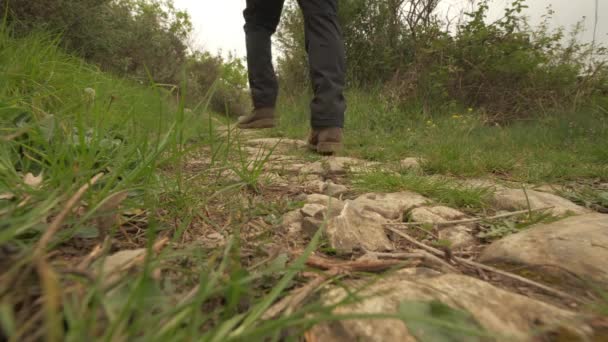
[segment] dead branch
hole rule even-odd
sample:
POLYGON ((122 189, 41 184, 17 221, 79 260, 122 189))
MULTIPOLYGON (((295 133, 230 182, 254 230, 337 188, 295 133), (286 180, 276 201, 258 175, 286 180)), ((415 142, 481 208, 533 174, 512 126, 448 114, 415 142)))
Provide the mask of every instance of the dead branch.
POLYGON ((416 250, 412 253, 388 253, 368 252, 366 255, 380 259, 397 259, 401 260, 418 259, 422 259, 429 267, 438 269, 441 271, 448 273, 461 273, 460 271, 451 265, 447 262, 436 256, 424 250, 416 250))
MULTIPOLYGON (((520 282, 532 286, 559 297, 574 301, 579 303, 583 301, 564 292, 514 274, 492 267, 462 258, 455 257, 451 260, 457 261, 459 263, 494 273, 520 282)), ((443 256, 443 252, 420 242, 403 232, 389 227, 384 228, 400 236, 409 242, 437 256, 443 256)))
POLYGON ((336 261, 321 257, 315 256, 310 256, 305 264, 308 266, 325 270, 338 270, 344 272, 369 272, 376 273, 385 271, 397 267, 411 267, 418 264, 414 262, 406 263, 400 260, 368 260, 346 261, 336 261))
POLYGON ((413 222, 393 223, 389 223, 383 225, 386 227, 413 227, 423 225, 429 225, 441 227, 456 225, 461 225, 489 221, 518 216, 531 213, 532 212, 536 212, 549 210, 555 207, 545 207, 541 208, 527 210, 529 209, 508 213, 502 214, 494 216, 478 218, 458 220, 453 221, 437 222, 413 222))

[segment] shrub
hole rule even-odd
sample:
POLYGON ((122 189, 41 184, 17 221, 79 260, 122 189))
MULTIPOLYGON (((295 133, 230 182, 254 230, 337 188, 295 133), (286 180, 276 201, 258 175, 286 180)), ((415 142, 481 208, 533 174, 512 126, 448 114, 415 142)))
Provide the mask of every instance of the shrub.
MULTIPOLYGON (((552 12, 545 15, 545 21, 537 27, 530 27, 522 13, 526 7, 525 0, 516 0, 506 10, 504 17, 494 22, 488 20, 488 0, 481 1, 475 11, 464 14, 457 26, 442 22, 434 12, 440 0, 399 1, 361 0, 342 0, 340 12, 346 45, 349 70, 348 80, 351 87, 374 88, 383 84, 385 98, 390 106, 420 106, 428 112, 449 108, 477 108, 479 113, 487 113, 491 121, 508 121, 558 109, 569 109, 594 101, 600 106, 606 95, 608 68, 603 60, 607 55, 607 49, 579 43, 575 38, 583 25, 574 30, 571 40, 567 41, 563 29, 552 31, 547 28, 552 12)), ((304 51, 301 17, 292 3, 286 12, 287 18, 279 34, 279 42, 283 54, 279 61, 280 77, 287 89, 306 83, 306 67, 302 63, 304 51)))
MULTIPOLYGON (((216 85, 211 104, 213 110, 231 115, 243 115, 247 110, 247 99, 244 93, 246 85, 246 71, 241 61, 231 56, 226 59, 199 52, 189 53, 186 43, 192 29, 189 15, 185 12, 176 10, 172 0, 73 0, 68 2, 61 0, 8 0, 8 17, 15 32, 23 36, 35 30, 48 30, 60 34, 62 46, 68 51, 98 65, 104 70, 146 82, 150 80, 176 90, 183 84, 187 85, 187 100, 191 106, 200 103, 211 90, 212 86, 216 85), (186 68, 185 78, 182 72, 186 68)), ((0 0, 3 9, 6 0, 0 0)))

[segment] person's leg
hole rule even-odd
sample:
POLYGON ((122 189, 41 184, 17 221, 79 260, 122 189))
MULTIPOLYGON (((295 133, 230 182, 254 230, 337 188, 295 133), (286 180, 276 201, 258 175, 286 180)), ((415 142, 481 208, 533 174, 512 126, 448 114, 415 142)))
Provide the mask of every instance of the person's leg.
POLYGON ((314 92, 314 97, 311 104, 311 123, 313 130, 319 130, 327 128, 342 128, 344 124, 344 114, 346 107, 343 93, 345 84, 345 55, 343 39, 337 16, 338 7, 337 0, 299 0, 299 4, 303 12, 305 23, 306 48, 308 54, 310 69, 310 75, 314 92))
POLYGON ((279 23, 284 0, 247 0, 247 6, 244 11, 246 40, 249 81, 254 108, 253 114, 242 119, 239 125, 243 128, 256 128, 271 127, 274 123, 274 110, 278 93, 278 85, 272 62, 271 39, 279 23))

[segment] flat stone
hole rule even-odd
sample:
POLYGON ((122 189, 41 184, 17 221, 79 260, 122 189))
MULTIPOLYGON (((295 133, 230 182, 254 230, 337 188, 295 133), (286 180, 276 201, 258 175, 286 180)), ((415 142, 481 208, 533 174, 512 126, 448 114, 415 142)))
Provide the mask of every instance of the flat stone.
POLYGON ((400 161, 399 165, 402 170, 405 170, 418 172, 422 171, 421 163, 421 159, 417 158, 409 157, 411 158, 406 158, 400 161))
POLYGON ((275 173, 265 173, 267 174, 263 174, 260 178, 261 183, 266 184, 264 185, 281 186, 288 186, 290 182, 279 175, 275 173))
POLYGON ((568 200, 550 193, 533 190, 514 189, 508 188, 498 188, 494 195, 493 204, 497 209, 504 210, 521 210, 528 209, 528 201, 532 209, 538 209, 546 207, 553 207, 550 211, 553 215, 560 216, 571 214, 579 215, 592 212, 584 207, 579 206, 568 200))
POLYGON ((300 210, 303 216, 304 217, 308 217, 320 219, 323 219, 327 210, 327 206, 320 204, 313 203, 311 204, 307 204, 300 210))
POLYGON ((467 215, 455 209, 443 206, 434 206, 432 207, 425 207, 415 208, 410 211, 409 216, 410 221, 415 222, 431 222, 436 223, 456 220, 463 219, 467 217, 467 215))
POLYGON ((467 227, 462 225, 447 227, 439 231, 439 235, 438 235, 441 240, 446 240, 450 242, 450 248, 455 249, 459 249, 467 247, 474 245, 476 241, 475 237, 471 234, 471 229, 467 227))
MULTIPOLYGON (((438 301, 452 308, 469 313, 474 321, 499 340, 503 340, 522 341, 537 341, 539 331, 571 331, 580 337, 591 333, 591 329, 578 321, 579 317, 575 313, 532 299, 497 288, 490 284, 468 276, 453 274, 439 275, 435 272, 423 269, 406 269, 398 272, 392 276, 381 279, 370 286, 368 281, 352 281, 346 282, 350 292, 342 288, 330 287, 322 296, 323 304, 334 305, 345 299, 351 293, 355 292, 362 301, 333 309, 335 314, 383 314, 398 313, 400 305, 407 305, 407 301, 418 302, 438 301)), ((398 319, 353 319, 316 325, 311 331, 318 341, 350 342, 355 341, 417 341, 404 322, 398 319)), ((454 339, 460 341, 465 339, 454 339)))
POLYGON ((300 210, 294 210, 284 214, 282 221, 282 228, 289 234, 296 234, 301 232, 302 228, 302 222, 304 218, 300 210))
POLYGON ((326 187, 326 183, 321 180, 315 180, 311 181, 308 181, 303 184, 305 188, 315 193, 321 194, 324 193, 326 187))
POLYGON ((141 249, 127 250, 123 250, 115 253, 101 260, 102 264, 100 273, 103 277, 104 283, 109 284, 120 278, 122 270, 126 271, 129 267, 137 258, 144 257, 146 253, 146 248, 139 248, 141 249))
POLYGON ((505 263, 519 265, 542 266, 557 266, 546 268, 546 272, 552 272, 559 275, 565 270, 585 279, 608 285, 608 215, 598 214, 589 214, 580 216, 572 217, 557 222, 537 225, 519 233, 504 238, 493 243, 484 250, 480 257, 480 261, 486 263, 505 263))
POLYGON ((338 216, 331 218, 328 223, 326 231, 327 237, 332 248, 334 248, 338 254, 347 254, 351 253, 356 249, 361 249, 369 251, 389 251, 394 249, 385 232, 383 224, 388 222, 385 218, 378 214, 370 211, 363 211, 351 201, 346 201, 343 209, 338 216))
POLYGON ((307 144, 305 141, 301 140, 282 138, 261 138, 259 139, 252 139, 247 141, 246 144, 250 146, 254 146, 259 147, 284 151, 285 150, 303 148, 307 146, 307 144))
POLYGON ((355 158, 345 157, 329 157, 324 160, 327 166, 328 172, 332 174, 342 174, 348 172, 349 168, 353 166, 369 166, 378 164, 376 163, 371 163, 371 162, 355 158))
POLYGON ((302 168, 301 173, 310 174, 344 174, 356 167, 357 171, 366 170, 378 164, 378 163, 371 162, 355 158, 345 157, 328 157, 319 161, 309 164, 302 168))
POLYGON ((374 193, 365 194, 359 197, 354 201, 354 205, 366 211, 370 211, 379 214, 385 218, 392 220, 401 220, 405 212, 409 211, 414 208, 425 204, 430 200, 416 193, 410 192, 399 192, 397 193, 390 193, 386 194, 374 193))
POLYGON ((337 197, 342 195, 348 192, 348 188, 346 186, 339 184, 335 184, 330 180, 325 183, 324 192, 327 195, 333 197, 337 197))
POLYGON ((324 174, 326 173, 323 164, 320 162, 315 162, 304 165, 300 170, 300 173, 303 174, 318 174, 316 175, 324 174))
POLYGON ((288 162, 269 162, 271 163, 267 163, 264 167, 266 171, 273 171, 285 173, 293 173, 298 174, 301 170, 307 164, 288 162))
POLYGON ((309 237, 313 237, 322 226, 324 221, 310 217, 305 217, 302 223, 302 233, 309 237))
POLYGON ((316 194, 312 194, 307 196, 305 202, 311 204, 320 204, 326 207, 330 208, 328 216, 331 218, 340 214, 344 207, 345 203, 339 199, 331 197, 326 195, 316 194))

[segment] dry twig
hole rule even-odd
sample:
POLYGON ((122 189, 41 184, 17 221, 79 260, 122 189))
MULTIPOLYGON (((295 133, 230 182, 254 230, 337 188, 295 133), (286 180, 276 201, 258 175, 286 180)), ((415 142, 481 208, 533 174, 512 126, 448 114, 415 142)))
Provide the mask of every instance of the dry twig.
POLYGON ((435 267, 442 271, 452 273, 461 273, 460 271, 451 265, 447 262, 436 256, 424 250, 416 250, 412 253, 389 253, 367 252, 366 256, 367 255, 380 259, 398 259, 402 260, 415 259, 421 259, 425 262, 431 267, 435 267))
MULTIPOLYGON (((577 302, 581 302, 581 300, 564 292, 514 274, 492 267, 462 258, 456 257, 451 259, 463 264, 494 273, 523 283, 540 289, 559 297, 571 300, 577 302)), ((444 252, 426 245, 420 242, 403 232, 389 227, 384 228, 391 231, 405 239, 409 242, 425 250, 438 256, 442 256, 444 252)))
POLYGON ((368 260, 346 261, 338 261, 316 256, 310 256, 307 261, 306 264, 311 267, 327 270, 338 270, 344 272, 369 272, 376 273, 385 271, 397 267, 407 267, 416 266, 419 262, 412 262, 406 263, 401 260, 368 260))
POLYGON ((440 227, 445 226, 459 225, 475 223, 486 221, 491 221, 506 218, 528 214, 532 212, 546 211, 555 207, 544 207, 540 208, 528 210, 529 209, 514 212, 497 215, 495 216, 478 218, 458 220, 454 221, 436 222, 413 222, 393 223, 389 223, 383 225, 386 227, 413 227, 423 225, 431 225, 440 227))

